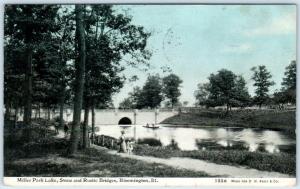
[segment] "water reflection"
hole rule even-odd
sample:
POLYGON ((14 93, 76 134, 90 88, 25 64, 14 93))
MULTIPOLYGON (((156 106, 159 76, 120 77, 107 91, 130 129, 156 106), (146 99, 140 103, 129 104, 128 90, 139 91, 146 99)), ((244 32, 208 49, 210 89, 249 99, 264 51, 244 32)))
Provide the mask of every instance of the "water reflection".
POLYGON ((135 137, 140 140, 147 139, 154 139, 160 141, 163 146, 175 146, 183 150, 202 150, 225 149, 234 149, 252 151, 250 152, 259 151, 273 153, 286 152, 291 153, 295 153, 296 143, 295 139, 292 138, 280 131, 276 131, 259 129, 228 128, 207 127, 197 128, 163 127, 154 130, 150 128, 146 128, 139 125, 128 127, 121 127, 116 125, 112 126, 99 126, 101 130, 97 133, 119 138, 121 129, 125 131, 127 137, 135 137))

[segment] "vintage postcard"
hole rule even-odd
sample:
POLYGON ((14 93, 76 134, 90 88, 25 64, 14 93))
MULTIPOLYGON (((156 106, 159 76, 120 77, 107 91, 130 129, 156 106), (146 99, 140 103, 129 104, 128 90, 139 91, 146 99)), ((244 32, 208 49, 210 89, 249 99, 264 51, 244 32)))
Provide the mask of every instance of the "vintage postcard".
POLYGON ((296 182, 296 40, 297 6, 292 4, 96 4, 5 4, 4 10, 4 184, 12 186, 151 186, 294 186, 296 182))

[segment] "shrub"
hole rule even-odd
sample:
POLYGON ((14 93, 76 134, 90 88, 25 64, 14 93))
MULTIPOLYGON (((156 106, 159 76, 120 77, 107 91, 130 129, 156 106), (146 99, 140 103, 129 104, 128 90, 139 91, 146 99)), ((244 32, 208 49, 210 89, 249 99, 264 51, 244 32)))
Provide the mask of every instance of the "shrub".
POLYGON ((146 144, 150 146, 162 146, 162 145, 161 141, 154 138, 145 138, 143 139, 138 139, 138 142, 136 143, 141 144, 146 144))

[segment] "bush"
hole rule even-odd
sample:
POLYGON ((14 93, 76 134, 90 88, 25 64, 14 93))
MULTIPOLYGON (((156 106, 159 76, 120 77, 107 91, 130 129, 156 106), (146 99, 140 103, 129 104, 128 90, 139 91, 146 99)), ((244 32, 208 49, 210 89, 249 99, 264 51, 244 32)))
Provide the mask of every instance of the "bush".
POLYGON ((162 146, 162 145, 161 141, 154 138, 145 138, 143 139, 138 139, 138 142, 136 143, 141 144, 146 144, 150 146, 162 146))
POLYGON ((282 153, 273 154, 262 152, 253 152, 238 150, 214 150, 196 151, 198 150, 190 151, 182 151, 174 149, 167 147, 154 147, 146 145, 138 145, 133 149, 134 153, 138 155, 151 156, 162 158, 181 157, 185 157, 195 159, 199 159, 208 161, 220 164, 227 164, 237 166, 245 166, 256 169, 266 171, 271 171, 294 175, 296 174, 296 157, 294 154, 282 153))

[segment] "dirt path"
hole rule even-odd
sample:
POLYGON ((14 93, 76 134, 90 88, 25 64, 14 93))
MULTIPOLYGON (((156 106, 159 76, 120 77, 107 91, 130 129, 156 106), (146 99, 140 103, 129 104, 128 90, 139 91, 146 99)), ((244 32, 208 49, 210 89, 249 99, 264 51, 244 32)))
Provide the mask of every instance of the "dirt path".
MULTIPOLYGON (((107 153, 123 157, 130 158, 143 161, 150 163, 158 163, 181 169, 186 169, 194 171, 200 171, 205 172, 210 175, 217 175, 226 177, 245 178, 254 178, 252 177, 259 178, 275 178, 273 177, 279 178, 283 178, 294 177, 291 175, 283 174, 276 172, 262 171, 254 169, 250 169, 245 167, 239 166, 222 165, 201 160, 188 158, 176 157, 171 158, 167 159, 147 156, 140 156, 131 154, 131 155, 123 153, 119 153, 113 150, 107 150, 107 153)), ((93 148, 98 149, 106 149, 106 148, 94 145, 92 145, 93 148)))

